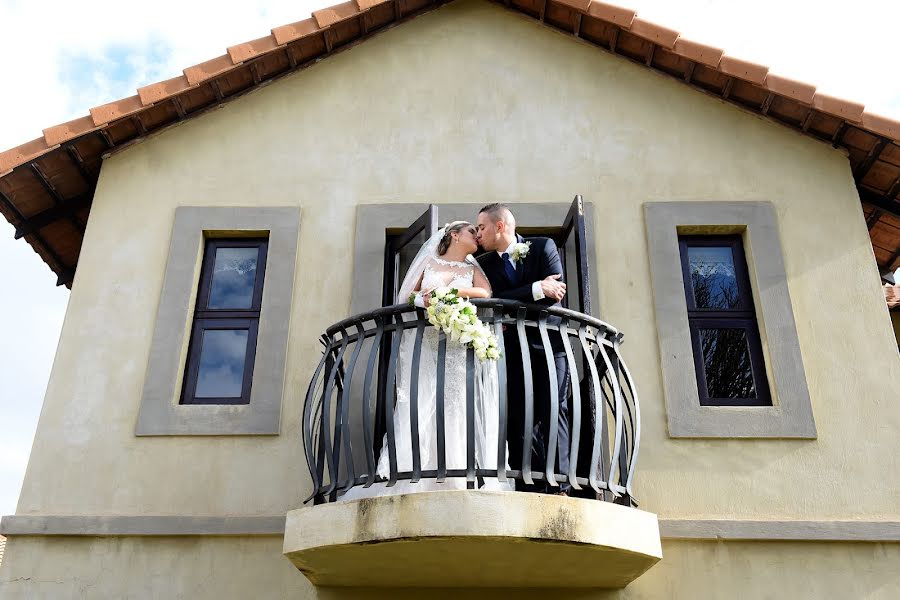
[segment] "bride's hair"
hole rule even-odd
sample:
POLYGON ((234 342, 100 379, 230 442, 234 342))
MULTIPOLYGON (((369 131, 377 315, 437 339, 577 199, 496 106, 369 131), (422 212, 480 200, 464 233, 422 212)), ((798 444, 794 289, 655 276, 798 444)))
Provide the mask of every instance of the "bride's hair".
POLYGON ((471 226, 471 223, 464 221, 457 221, 445 226, 445 233, 438 243, 437 252, 438 256, 443 256, 449 248, 452 240, 452 233, 460 231, 468 226, 471 226))

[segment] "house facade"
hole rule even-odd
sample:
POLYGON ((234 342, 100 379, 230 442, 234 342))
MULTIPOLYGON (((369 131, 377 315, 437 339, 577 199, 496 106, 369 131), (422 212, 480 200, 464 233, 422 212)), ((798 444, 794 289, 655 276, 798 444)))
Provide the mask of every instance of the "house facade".
MULTIPOLYGON (((172 103, 173 124, 154 132, 125 101, 92 110, 87 136, 109 138, 99 171, 89 204, 53 214, 84 227, 78 250, 37 248, 70 222, 31 229, 26 237, 62 277, 69 250, 78 258, 66 317, 16 514, 2 519, 7 548, 0 569, 1 597, 340 598, 545 596, 552 587, 583 598, 861 597, 890 599, 900 594, 900 413, 896 404, 900 362, 870 237, 873 209, 864 209, 851 160, 868 157, 814 138, 802 124, 794 129, 596 46, 589 27, 620 28, 628 13, 597 3, 544 5, 538 19, 480 0, 457 0, 335 51, 352 14, 364 28, 419 5, 346 3, 291 27, 300 54, 321 41, 331 55, 225 101, 229 74, 211 62, 185 71, 187 93, 223 95, 193 117, 187 100, 172 103), (558 231, 577 194, 582 200, 590 314, 624 334, 619 352, 640 395, 640 449, 628 502, 463 491, 384 503, 302 503, 316 491, 305 453, 307 392, 322 357, 321 335, 338 321, 383 305, 386 244, 434 205, 440 222, 475 218, 481 205, 508 202, 523 232, 558 231), (256 346, 245 404, 185 402, 196 328, 215 316, 202 284, 211 240, 265 242, 265 272, 244 313, 223 317, 255 323, 256 346), (724 371, 725 378, 747 377, 755 403, 718 404, 709 377, 697 376, 696 336, 715 329, 740 330, 753 369, 724 371), (704 322, 699 299, 684 290, 696 256, 727 246, 741 300, 730 324, 704 322), (471 544, 489 530, 500 541, 483 560, 501 570, 563 554, 574 572, 561 578, 552 570, 503 579, 484 574, 471 544), (592 569, 614 574, 636 570, 608 590, 581 574, 592 569), (149 130, 126 144, 101 122, 104 110, 112 126, 149 130), (384 575, 405 561, 430 577, 384 575), (552 24, 571 17, 579 22, 581 40, 552 24), (573 515, 566 528, 543 527, 561 514, 573 515), (634 554, 648 557, 642 568, 624 566, 634 554), (370 508, 385 520, 358 525, 370 508)), ((627 31, 651 37, 657 63, 674 42, 664 28, 649 30, 631 14, 627 31)), ((256 40, 215 61, 265 57, 286 29, 278 28, 270 41, 256 40)), ((165 82, 144 88, 128 102, 162 107, 164 91, 182 84, 165 82)), ((734 94, 760 77, 750 64, 734 77, 734 94)), ((817 104, 821 123, 852 106, 817 104)), ((806 89, 796 86, 770 100, 771 110, 806 89)), ((697 77, 713 50, 695 45, 697 77)), ((10 220, 42 210, 21 204, 10 220)), ((248 77, 265 79, 261 61, 248 77)))

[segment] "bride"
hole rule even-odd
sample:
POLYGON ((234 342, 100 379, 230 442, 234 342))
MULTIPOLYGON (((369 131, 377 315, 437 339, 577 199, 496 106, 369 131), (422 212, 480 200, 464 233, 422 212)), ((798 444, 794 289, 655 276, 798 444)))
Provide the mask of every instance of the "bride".
MULTIPOLYGON (((405 303, 414 293, 417 307, 427 306, 429 292, 440 287, 456 288, 460 296, 471 298, 489 298, 492 290, 484 273, 471 255, 477 248, 475 227, 466 221, 455 221, 438 230, 423 246, 412 263, 400 288, 397 303, 405 303)), ((448 338, 446 345, 444 391, 444 417, 446 470, 465 470, 467 465, 466 414, 466 346, 448 338)), ((422 343, 418 376, 418 431, 422 471, 437 470, 437 455, 436 400, 438 333, 436 327, 426 327, 422 343)), ((475 468, 496 470, 499 426, 496 360, 475 360, 475 468)), ((410 376, 416 331, 407 329, 403 336, 397 366, 397 400, 394 409, 394 429, 398 472, 412 472, 412 447, 410 421, 410 376)), ((414 483, 404 479, 389 487, 384 481, 367 488, 357 486, 347 491, 341 500, 419 492, 466 488, 465 477, 448 477, 442 482, 426 478, 414 483)), ((378 478, 387 479, 390 475, 387 439, 385 435, 377 468, 378 478)), ((484 489, 514 490, 512 481, 499 481, 495 478, 484 478, 484 489)))

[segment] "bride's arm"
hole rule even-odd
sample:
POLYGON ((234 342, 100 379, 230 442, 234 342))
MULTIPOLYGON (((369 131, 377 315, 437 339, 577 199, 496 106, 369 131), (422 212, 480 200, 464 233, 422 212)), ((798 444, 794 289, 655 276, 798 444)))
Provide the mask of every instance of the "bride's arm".
POLYGON ((424 275, 424 270, 423 272, 419 277, 413 289, 414 292, 419 292, 424 291, 421 289, 421 285, 423 281, 424 275))
POLYGON ((471 298, 487 298, 491 297, 491 288, 488 281, 480 269, 475 269, 473 282, 474 286, 470 288, 459 288, 458 291, 459 296, 471 298))

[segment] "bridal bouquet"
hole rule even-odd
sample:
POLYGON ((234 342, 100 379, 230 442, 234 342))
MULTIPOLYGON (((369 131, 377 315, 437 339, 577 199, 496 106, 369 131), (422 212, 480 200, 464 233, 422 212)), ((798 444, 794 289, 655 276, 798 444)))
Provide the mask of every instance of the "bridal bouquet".
POLYGON ((437 288, 430 293, 430 300, 426 312, 429 322, 444 332, 453 341, 457 341, 474 350, 476 357, 480 360, 497 360, 500 355, 496 337, 488 326, 478 318, 476 308, 467 300, 458 296, 458 290, 454 288, 437 288))

